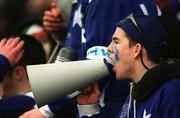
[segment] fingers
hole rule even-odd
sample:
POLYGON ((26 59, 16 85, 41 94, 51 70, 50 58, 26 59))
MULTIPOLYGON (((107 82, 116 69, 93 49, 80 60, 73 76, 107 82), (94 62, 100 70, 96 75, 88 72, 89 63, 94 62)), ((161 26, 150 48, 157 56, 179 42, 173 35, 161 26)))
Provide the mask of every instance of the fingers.
POLYGON ((6 43, 7 39, 5 38, 1 40, 0 43, 0 48, 2 48, 6 43))
POLYGON ((13 48, 17 46, 18 46, 18 49, 23 47, 24 43, 19 37, 15 37, 17 38, 13 38, 5 39, 7 38, 2 39, 2 41, 0 43, 0 48, 5 48, 3 47, 9 48, 13 48))
POLYGON ((65 28, 65 24, 63 23, 59 23, 61 24, 57 23, 59 24, 55 23, 44 22, 43 24, 46 30, 51 31, 55 31, 65 28))
POLYGON ((85 88, 81 89, 82 94, 85 95, 89 95, 92 91, 93 90, 92 86, 88 86, 85 88))
POLYGON ((14 47, 19 43, 21 39, 18 37, 14 38, 12 38, 8 39, 5 45, 5 46, 14 47))
POLYGON ((93 86, 94 90, 97 95, 100 95, 101 93, 99 89, 98 83, 94 83, 93 86))
POLYGON ((55 16, 52 12, 48 11, 47 10, 44 14, 43 20, 43 24, 46 30, 50 32, 53 32, 58 31, 65 28, 65 24, 60 16, 55 16))
POLYGON ((18 61, 19 61, 23 54, 23 51, 24 41, 23 41, 18 37, 14 38, 4 39, 0 42, 0 54, 4 55, 9 61, 13 67, 18 61))
POLYGON ((15 54, 14 55, 18 56, 16 55, 21 52, 24 44, 24 41, 23 41, 18 37, 14 38, 10 38, 5 45, 6 46, 8 47, 9 45, 9 48, 13 49, 9 51, 13 51, 11 52, 15 54))
MULTIPOLYGON (((16 54, 16 57, 14 61, 15 64, 19 62, 19 61, 22 57, 23 56, 24 50, 21 51, 16 54)), ((14 64, 13 63, 13 65, 14 65, 14 64)))
POLYGON ((58 23, 56 23, 44 22, 43 25, 47 27, 58 28, 60 28, 62 24, 58 23))
POLYGON ((13 45, 12 43, 13 48, 15 46, 17 51, 21 50, 22 49, 24 45, 24 41, 22 39, 21 41, 19 37, 19 41, 14 43, 13 45))
POLYGON ((15 42, 10 45, 15 46, 11 48, 15 49, 11 52, 14 53, 14 58, 15 56, 14 60, 13 64, 12 62, 13 65, 19 62, 19 61, 22 57, 24 52, 23 48, 24 44, 24 41, 20 40, 20 38, 18 38, 16 42, 15 42))
POLYGON ((46 22, 50 22, 55 23, 53 22, 57 23, 60 23, 61 19, 58 17, 46 15, 46 16, 43 17, 43 21, 46 22))

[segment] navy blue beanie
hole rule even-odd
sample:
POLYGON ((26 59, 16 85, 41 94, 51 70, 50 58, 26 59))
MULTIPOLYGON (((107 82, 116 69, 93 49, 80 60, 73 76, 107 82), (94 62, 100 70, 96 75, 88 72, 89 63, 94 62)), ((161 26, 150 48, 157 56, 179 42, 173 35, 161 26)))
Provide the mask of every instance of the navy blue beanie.
POLYGON ((127 34, 133 40, 139 43, 148 50, 151 54, 158 55, 162 52, 161 51, 162 44, 165 44, 166 40, 166 32, 165 30, 157 18, 158 17, 146 16, 134 16, 134 18, 140 30, 140 32, 139 33, 138 29, 129 18, 126 18, 120 21, 117 25, 117 27, 119 27, 123 29, 127 34))

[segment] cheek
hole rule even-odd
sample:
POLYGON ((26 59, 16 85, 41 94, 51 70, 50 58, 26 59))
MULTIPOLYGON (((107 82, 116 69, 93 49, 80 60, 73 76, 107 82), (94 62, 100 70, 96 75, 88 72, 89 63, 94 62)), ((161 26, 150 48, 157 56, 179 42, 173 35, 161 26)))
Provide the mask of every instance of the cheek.
POLYGON ((116 45, 114 48, 114 61, 116 65, 119 61, 120 59, 120 54, 118 49, 116 45))
POLYGON ((125 58, 122 56, 121 55, 120 61, 114 66, 113 70, 116 74, 117 81, 118 80, 119 80, 123 79, 128 78, 129 75, 131 71, 130 67, 131 68, 132 61, 130 56, 126 56, 126 58, 125 58))

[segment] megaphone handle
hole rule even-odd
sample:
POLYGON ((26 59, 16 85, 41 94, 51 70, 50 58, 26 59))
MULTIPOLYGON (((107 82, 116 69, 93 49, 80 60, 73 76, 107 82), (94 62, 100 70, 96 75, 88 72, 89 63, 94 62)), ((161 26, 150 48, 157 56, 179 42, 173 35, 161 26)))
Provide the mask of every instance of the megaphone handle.
POLYGON ((82 92, 78 91, 76 91, 70 94, 66 95, 67 98, 73 98, 80 94, 82 92))

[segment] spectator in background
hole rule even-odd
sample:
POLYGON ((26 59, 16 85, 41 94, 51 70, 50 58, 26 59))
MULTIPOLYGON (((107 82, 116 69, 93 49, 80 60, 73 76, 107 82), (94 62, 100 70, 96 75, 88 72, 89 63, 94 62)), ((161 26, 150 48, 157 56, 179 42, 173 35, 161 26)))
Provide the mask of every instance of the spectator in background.
POLYGON ((19 61, 23 54, 23 48, 22 50, 24 43, 24 42, 19 39, 21 38, 9 38, 8 40, 4 38, 4 40, 3 38, 0 42, 0 61, 1 65, 0 70, 0 82, 2 82, 4 76, 7 74, 11 67, 15 66, 18 61, 19 61))
POLYGON ((26 111, 31 109, 34 108, 35 104, 35 103, 31 90, 30 84, 27 76, 26 67, 28 65, 39 64, 43 64, 46 62, 45 57, 45 53, 42 46, 34 37, 27 35, 19 35, 20 39, 24 41, 24 45, 23 48, 24 52, 22 55, 13 67, 9 69, 8 73, 4 76, 1 85, 2 83, 2 89, 3 93, 2 98, 0 101, 0 116, 4 118, 16 118, 20 115, 26 111))
POLYGON ((2 39, 0 43, 0 62, 1 66, 0 71, 0 97, 1 97, 3 93, 2 89, 1 82, 3 78, 8 72, 12 65, 13 67, 15 62, 16 63, 22 55, 22 51, 23 41, 19 41, 21 40, 18 38, 12 38, 7 41, 7 39, 2 39), (7 45, 7 44, 11 44, 12 45, 7 45))
POLYGON ((24 22, 20 28, 20 31, 19 29, 18 33, 23 34, 31 35, 31 36, 35 37, 35 39, 39 41, 42 45, 44 50, 45 50, 46 57, 46 61, 47 63, 51 55, 56 44, 55 40, 53 40, 53 39, 49 32, 46 31, 43 26, 41 22, 41 20, 35 19, 30 19, 32 20, 28 20, 24 22))
POLYGON ((3 32, 0 32, 0 37, 8 37, 14 34, 17 30, 18 28, 18 31, 20 27, 22 22, 26 21, 26 19, 33 18, 42 17, 43 15, 44 10, 46 10, 50 8, 50 0, 15 0, 0 0, 0 25, 0 31, 2 28, 3 32))
POLYGON ((41 44, 33 37, 28 35, 21 35, 19 36, 24 42, 25 43, 23 48, 24 50, 25 51, 20 59, 13 68, 10 69, 8 73, 4 78, 2 82, 3 92, 3 98, 4 98, 20 94, 22 94, 30 92, 31 90, 27 76, 26 71, 26 66, 28 65, 39 64, 43 64, 45 63, 45 59, 44 58, 45 54, 41 44))
POLYGON ((50 6, 51 0, 26 0, 25 9, 26 13, 27 11, 28 17, 29 18, 31 18, 42 17, 45 10, 50 9, 50 6))

